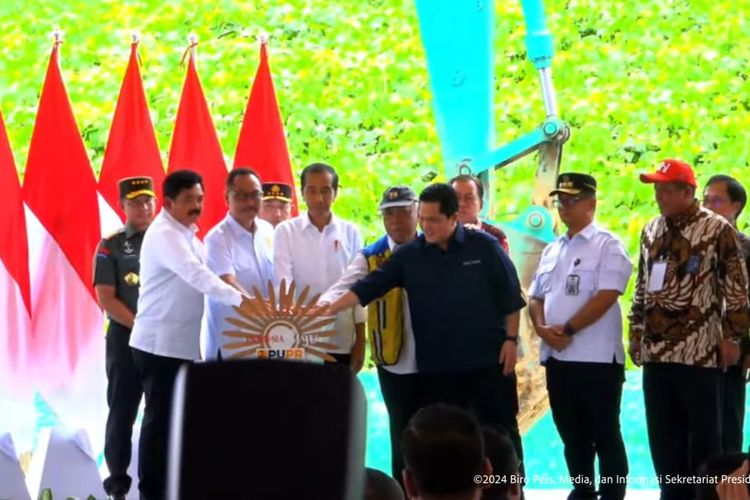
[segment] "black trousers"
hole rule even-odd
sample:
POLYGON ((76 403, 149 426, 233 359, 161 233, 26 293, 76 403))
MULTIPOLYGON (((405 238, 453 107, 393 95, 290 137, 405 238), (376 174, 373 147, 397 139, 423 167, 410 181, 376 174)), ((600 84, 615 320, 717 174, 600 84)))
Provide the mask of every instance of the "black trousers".
POLYGON ((127 471, 131 461, 132 443, 132 432, 143 392, 140 376, 135 366, 131 349, 129 345, 130 330, 114 322, 110 322, 106 338, 106 374, 108 382, 107 389, 107 401, 109 408, 105 433, 104 457, 110 474, 103 482, 105 492, 110 495, 125 494, 129 491, 132 480, 127 471))
POLYGON ((166 498, 166 484, 168 440, 171 416, 172 399, 175 379, 180 366, 188 361, 181 359, 159 356, 133 348, 133 356, 142 380, 145 396, 145 408, 139 443, 139 488, 141 500, 156 500, 166 498))
POLYGON ((625 495, 628 471, 628 463, 620 426, 620 412, 624 372, 624 365, 615 363, 569 362, 549 358, 546 363, 546 380, 552 416, 564 445, 564 454, 574 488, 568 499, 596 499, 594 467, 595 457, 599 458, 600 492, 602 500, 622 500, 625 495))
POLYGON ((675 478, 695 475, 701 463, 721 449, 720 428, 719 394, 721 371, 715 368, 706 368, 674 363, 645 363, 643 370, 643 388, 650 449, 656 474, 661 477, 661 500, 681 500, 692 499, 695 495, 694 486, 689 484, 679 484, 675 478))
POLYGON ((419 408, 439 402, 466 408, 473 412, 482 425, 500 425, 507 431, 516 451, 518 458, 521 462, 520 473, 524 475, 522 442, 516 416, 518 412, 518 399, 515 372, 509 376, 502 375, 501 365, 497 364, 490 367, 477 370, 436 373, 420 373, 419 388, 419 408))
POLYGON ((389 423, 391 450, 392 476, 402 485, 402 471, 404 467, 403 456, 401 450, 401 436, 411 417, 418 408, 418 374, 395 374, 378 365, 377 370, 380 387, 389 418, 389 423))
POLYGON ((351 354, 337 353, 327 353, 336 359, 336 362, 332 362, 326 361, 323 363, 333 365, 344 366, 349 367, 351 364, 351 354))
POLYGON ((722 452, 743 452, 743 430, 745 413, 746 385, 741 364, 729 367, 722 377, 721 406, 722 452))

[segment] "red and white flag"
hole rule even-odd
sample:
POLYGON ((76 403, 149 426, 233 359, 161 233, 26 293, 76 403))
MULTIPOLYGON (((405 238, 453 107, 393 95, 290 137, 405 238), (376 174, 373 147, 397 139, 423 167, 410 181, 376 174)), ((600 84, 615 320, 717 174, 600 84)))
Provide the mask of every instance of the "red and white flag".
POLYGON ((96 451, 103 440, 103 426, 106 414, 105 389, 103 315, 95 299, 92 281, 94 254, 100 239, 100 229, 96 182, 64 85, 58 61, 59 42, 55 42, 51 53, 30 145, 22 194, 28 207, 27 220, 31 282, 32 332, 34 365, 38 390, 65 427, 86 428, 96 451))
POLYGON ((20 394, 31 392, 33 387, 31 381, 28 363, 31 337, 31 305, 26 222, 21 188, 2 114, 0 112, 0 186, 3 186, 3 193, 0 197, 0 309, 4 313, 0 317, 0 394, 20 394))
POLYGON ((140 176, 152 177, 157 191, 161 185, 164 177, 164 170, 143 86, 137 49, 139 41, 134 41, 131 46, 130 57, 119 95, 105 152, 99 180, 99 190, 103 198, 119 217, 113 222, 109 216, 109 209, 105 210, 105 206, 101 206, 103 234, 107 234, 115 229, 125 221, 125 216, 119 204, 118 182, 121 178, 140 176))
POLYGON ((228 170, 195 65, 194 52, 195 42, 189 49, 186 78, 184 84, 177 114, 169 156, 168 173, 185 168, 197 172, 203 177, 204 205, 202 214, 198 222, 199 230, 198 236, 202 238, 211 228, 223 219, 226 214, 226 206, 223 195, 225 182, 228 170))
MULTIPOLYGON (((261 42, 260 53, 260 62, 257 70, 244 116, 234 160, 234 167, 250 167, 257 171, 264 182, 280 182, 295 187, 281 115, 278 106, 267 54, 266 42, 261 42)), ((298 215, 296 190, 292 189, 292 215, 298 215)))

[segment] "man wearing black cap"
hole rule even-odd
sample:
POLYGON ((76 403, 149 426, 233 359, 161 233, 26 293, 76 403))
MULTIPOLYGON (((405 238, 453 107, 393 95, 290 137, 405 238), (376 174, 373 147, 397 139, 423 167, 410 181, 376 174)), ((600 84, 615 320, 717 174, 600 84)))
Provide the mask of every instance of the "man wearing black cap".
POLYGON ((262 183, 263 197, 263 201, 260 213, 260 218, 269 222, 274 228, 280 223, 291 218, 292 191, 293 187, 285 183, 276 182, 272 183, 262 183))
POLYGON ((139 274, 140 251, 145 231, 153 220, 155 208, 155 195, 152 178, 147 177, 124 178, 119 182, 120 204, 126 216, 125 226, 100 242, 95 259, 94 284, 98 302, 109 318, 106 339, 106 372, 108 380, 107 399, 110 410, 106 424, 105 447, 104 454, 110 475, 104 482, 104 490, 114 498, 125 498, 132 481, 127 472, 131 457, 131 445, 132 431, 143 391, 139 374, 135 367, 129 342, 138 300, 140 279, 139 274))
MULTIPOLYGON (((403 288, 395 288, 370 304, 367 311, 367 335, 369 339, 372 358, 376 365, 382 394, 389 415, 393 478, 402 482, 403 459, 400 446, 401 435, 411 416, 417 409, 417 371, 414 341, 407 295, 403 288)), ((401 246, 414 240, 417 235, 417 194, 408 186, 395 186, 386 189, 379 206, 386 234, 374 243, 363 249, 355 258, 339 280, 321 296, 320 303, 330 303, 346 292, 354 283, 382 265, 401 246)))
POLYGON ((529 291, 529 313, 535 330, 542 340, 541 363, 546 367, 546 381, 553 418, 564 445, 564 451, 573 489, 567 499, 596 499, 594 468, 595 457, 599 457, 600 493, 602 499, 621 500, 625 494, 628 465, 619 420, 624 371, 623 324, 618 298, 625 291, 633 267, 621 241, 609 231, 599 228, 594 222, 596 206, 596 180, 588 174, 565 173, 558 176, 557 187, 551 193, 567 231, 544 249, 529 291))

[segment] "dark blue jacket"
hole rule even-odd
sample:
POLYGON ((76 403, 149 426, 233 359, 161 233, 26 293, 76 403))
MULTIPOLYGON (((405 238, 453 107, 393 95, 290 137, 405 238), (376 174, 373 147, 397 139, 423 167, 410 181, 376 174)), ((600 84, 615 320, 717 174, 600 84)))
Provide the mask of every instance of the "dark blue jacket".
POLYGON ((498 363, 500 348, 505 335, 505 317, 525 306, 515 267, 495 239, 484 232, 468 230, 458 225, 446 251, 425 241, 424 235, 398 249, 387 262, 352 286, 351 290, 364 306, 395 287, 404 287, 407 291, 415 340, 417 364, 420 372, 438 372, 472 370, 486 368, 498 363))

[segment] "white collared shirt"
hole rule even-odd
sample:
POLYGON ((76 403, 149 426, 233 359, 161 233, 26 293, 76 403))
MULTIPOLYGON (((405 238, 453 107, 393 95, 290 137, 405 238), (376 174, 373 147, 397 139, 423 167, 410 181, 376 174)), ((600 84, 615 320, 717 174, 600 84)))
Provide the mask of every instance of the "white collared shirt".
MULTIPOLYGON (((398 360, 394 365, 382 366, 383 369, 396 374, 412 374, 417 372, 414 337, 406 289, 402 289, 403 329, 403 342, 398 360)), ((319 299, 319 303, 331 303, 350 289, 353 284, 369 273, 367 260, 362 252, 360 251, 339 280, 324 293, 319 299)), ((388 236, 387 238, 389 249, 393 252, 398 245, 388 236)))
POLYGON ((161 356, 190 360, 199 359, 199 339, 204 306, 204 294, 209 295, 228 305, 240 305, 242 298, 241 293, 224 282, 205 265, 205 250, 203 244, 196 236, 197 227, 193 226, 189 228, 176 221, 166 210, 162 210, 146 231, 141 249, 140 266, 140 278, 141 282, 137 313, 130 340, 130 346, 145 352, 161 356))
MULTIPOLYGON (((324 292, 340 278, 349 264, 362 248, 361 236, 355 225, 332 214, 330 222, 320 231, 310 222, 309 213, 282 222, 276 227, 274 235, 274 267, 277 281, 286 280, 287 288, 293 279, 296 284, 298 295, 305 286, 310 286, 308 300, 316 294, 324 292)), ((355 330, 355 323, 365 323, 365 315, 362 306, 357 306, 352 310, 341 311, 338 315, 334 327, 336 334, 329 341, 338 347, 329 351, 335 353, 349 353, 354 342, 355 330)))
MULTIPOLYGON (((218 276, 233 275, 241 287, 251 295, 255 295, 254 288, 258 289, 264 298, 268 298, 268 285, 269 281, 275 285, 273 262, 273 225, 256 217, 254 232, 247 231, 229 213, 228 215, 207 234, 205 241, 208 268, 218 276)), ((229 340, 222 335, 224 331, 236 329, 225 318, 238 316, 230 307, 211 297, 206 297, 206 308, 201 335, 201 351, 203 359, 216 359, 218 350, 229 340)), ((222 357, 226 359, 232 352, 222 350, 222 357)))
MULTIPOLYGON (((566 235, 561 236, 545 248, 528 292, 530 296, 543 300, 546 325, 562 325, 571 318, 600 290, 616 290, 622 294, 626 288, 633 266, 621 241, 613 234, 596 226, 592 223, 571 238, 566 235)), ((545 362, 550 356, 561 361, 596 362, 611 362, 624 363, 622 315, 618 299, 598 321, 575 333, 570 344, 562 351, 556 351, 542 340, 540 361, 545 362)))

